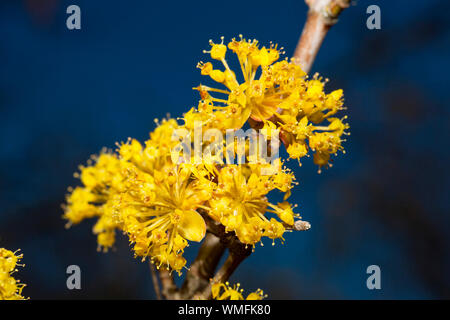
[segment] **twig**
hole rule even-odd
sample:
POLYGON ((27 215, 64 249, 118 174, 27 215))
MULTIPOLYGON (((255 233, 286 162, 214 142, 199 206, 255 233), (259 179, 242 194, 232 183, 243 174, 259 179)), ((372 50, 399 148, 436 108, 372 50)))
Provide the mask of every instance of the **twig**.
POLYGON ((321 45, 329 29, 337 22, 337 18, 343 10, 349 6, 351 0, 304 0, 309 7, 307 18, 304 28, 294 53, 293 58, 296 63, 302 66, 303 70, 308 73, 311 69, 313 63, 321 45))
POLYGON ((222 283, 226 282, 235 270, 251 253, 251 246, 243 246, 240 251, 231 250, 230 248, 229 254, 226 260, 223 265, 218 271, 212 280, 208 284, 199 296, 202 299, 212 299, 212 294, 211 287, 213 283, 222 283))
MULTIPOLYGON (((195 298, 210 299, 211 297, 211 283, 228 281, 227 280, 235 270, 252 252, 252 247, 241 242, 233 232, 226 232, 224 226, 210 218, 205 211, 201 213, 206 222, 208 227, 208 232, 220 239, 220 242, 223 247, 228 249, 229 253, 226 260, 213 279, 207 279, 209 280, 202 290, 194 292, 191 297, 195 298)), ((223 252, 222 250, 221 257, 223 252)))
POLYGON ((155 267, 153 263, 149 260, 149 265, 151 272, 152 277, 152 281, 157 299, 160 300, 162 299, 160 286, 159 284, 157 270, 156 272, 155 267))
POLYGON ((224 244, 222 243, 220 238, 211 233, 207 233, 204 241, 194 262, 187 273, 186 278, 180 292, 180 297, 184 299, 190 299, 197 293, 203 291, 208 285, 226 248, 224 244))
POLYGON ((290 225, 283 223, 284 226, 286 230, 297 231, 306 231, 310 229, 311 228, 311 224, 308 221, 298 220, 296 221, 295 221, 294 225, 290 225))

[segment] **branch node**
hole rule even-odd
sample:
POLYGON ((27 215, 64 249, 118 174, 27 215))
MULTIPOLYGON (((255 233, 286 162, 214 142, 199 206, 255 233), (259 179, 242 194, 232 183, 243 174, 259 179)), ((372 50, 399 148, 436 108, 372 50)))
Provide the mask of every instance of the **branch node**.
POLYGON ((310 229, 311 228, 311 224, 307 221, 297 220, 299 221, 295 221, 294 225, 293 230, 298 231, 305 231, 310 229))

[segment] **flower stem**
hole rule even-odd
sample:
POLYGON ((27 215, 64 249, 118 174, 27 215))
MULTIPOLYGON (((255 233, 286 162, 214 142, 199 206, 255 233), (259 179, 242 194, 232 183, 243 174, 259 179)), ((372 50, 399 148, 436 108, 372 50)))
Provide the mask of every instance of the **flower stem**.
POLYGON ((309 73, 321 45, 329 29, 337 22, 337 18, 343 10, 349 6, 351 0, 305 0, 309 8, 306 22, 294 53, 293 58, 296 63, 302 66, 303 71, 309 73))

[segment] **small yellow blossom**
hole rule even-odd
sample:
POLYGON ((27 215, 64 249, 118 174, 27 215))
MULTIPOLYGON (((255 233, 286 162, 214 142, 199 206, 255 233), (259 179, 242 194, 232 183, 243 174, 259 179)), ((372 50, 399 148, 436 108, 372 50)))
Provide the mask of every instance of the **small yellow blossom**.
POLYGON ((287 171, 280 171, 273 175, 260 175, 261 165, 230 165, 221 169, 218 178, 218 183, 209 202, 210 207, 209 211, 210 216, 224 225, 226 231, 235 231, 237 236, 241 242, 252 245, 260 241, 262 236, 266 236, 272 239, 280 238, 282 241, 285 228, 282 223, 273 218, 269 218, 264 214, 267 212, 272 212, 278 215, 282 221, 289 225, 293 224, 294 217, 299 216, 288 210, 287 204, 276 205, 269 202, 266 195, 272 190, 277 189, 286 193, 290 191, 293 181, 293 176, 287 171))
POLYGON ((261 289, 251 293, 244 299, 243 292, 244 290, 240 288, 240 284, 239 283, 233 286, 230 286, 229 282, 224 283, 216 282, 218 283, 213 283, 211 287, 212 297, 215 300, 261 300, 267 297, 261 289))
POLYGON ((175 167, 167 166, 155 172, 152 179, 146 178, 151 176, 143 172, 135 172, 133 178, 130 178, 130 188, 122 196, 118 215, 124 230, 129 236, 131 241, 135 243, 134 248, 137 255, 145 257, 150 256, 152 261, 159 267, 163 265, 178 271, 187 263, 182 256, 188 240, 197 242, 202 240, 206 231, 206 226, 204 220, 196 210, 203 207, 204 203, 210 198, 210 192, 197 180, 193 179, 192 173, 188 166, 181 166, 175 167), (147 187, 146 180, 153 180, 151 187, 147 187))
POLYGON ((120 161, 118 157, 111 153, 104 152, 99 156, 92 159, 95 164, 86 167, 80 166, 80 174, 77 174, 84 186, 73 189, 67 197, 67 205, 64 207, 65 211, 64 218, 68 220, 67 227, 80 222, 85 219, 95 217, 99 218, 92 231, 98 236, 99 248, 106 250, 114 245, 115 239, 115 230, 118 226, 113 216, 118 204, 118 194, 124 190, 126 186, 124 179, 127 166, 127 163, 120 161))
POLYGON ((16 267, 24 265, 17 263, 22 259, 23 255, 21 254, 17 254, 18 251, 14 252, 0 247, 0 300, 23 300, 27 299, 22 296, 22 290, 26 285, 17 280, 12 277, 12 274, 17 271, 16 267))

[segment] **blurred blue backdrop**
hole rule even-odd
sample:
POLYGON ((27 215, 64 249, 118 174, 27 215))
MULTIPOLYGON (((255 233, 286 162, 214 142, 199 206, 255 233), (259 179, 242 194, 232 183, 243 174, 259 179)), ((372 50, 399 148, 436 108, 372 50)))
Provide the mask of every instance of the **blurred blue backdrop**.
MULTIPOLYGON (((148 265, 134 258, 125 238, 121 236, 115 251, 104 254, 96 253, 96 238, 91 234, 92 220, 65 231, 61 206, 68 186, 78 184, 73 175, 78 166, 104 146, 113 148, 116 141, 125 141, 130 135, 143 141, 154 127, 154 118, 162 118, 168 113, 179 116, 197 103, 198 95, 191 88, 204 80, 195 67, 198 61, 206 59, 201 50, 208 49, 208 39, 230 38, 242 33, 245 37, 258 39, 264 44, 273 41, 285 47, 287 55, 292 54, 304 23, 307 7, 302 0, 265 1, 123 1, 1 0, 0 8, 0 247, 23 250, 26 266, 15 276, 29 285, 23 293, 32 298, 154 298, 148 265), (65 269, 70 264, 80 265, 82 272, 82 290, 67 291, 65 269), (71 4, 79 4, 82 14, 82 29, 71 31, 66 28, 66 8, 71 4)), ((339 22, 328 34, 311 71, 330 78, 328 89, 344 88, 352 134, 345 145, 347 153, 336 158, 333 167, 319 175, 310 159, 300 168, 291 160, 300 184, 293 192, 292 201, 298 203, 302 217, 313 225, 311 231, 287 234, 285 245, 259 247, 231 278, 232 282, 240 281, 247 290, 264 289, 272 299, 312 299, 316 298, 365 299, 450 298, 449 169, 449 95, 450 1, 365 1, 361 0, 343 13, 339 22), (366 287, 366 267, 372 264, 380 265, 382 274, 382 290, 369 291, 366 287), (382 30, 368 30, 366 9, 372 3, 381 7, 382 30)), ((195 256, 196 247, 188 248, 190 258, 195 256)))

